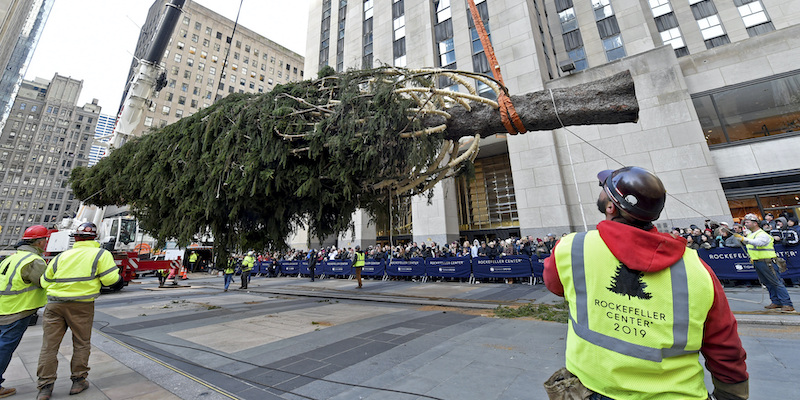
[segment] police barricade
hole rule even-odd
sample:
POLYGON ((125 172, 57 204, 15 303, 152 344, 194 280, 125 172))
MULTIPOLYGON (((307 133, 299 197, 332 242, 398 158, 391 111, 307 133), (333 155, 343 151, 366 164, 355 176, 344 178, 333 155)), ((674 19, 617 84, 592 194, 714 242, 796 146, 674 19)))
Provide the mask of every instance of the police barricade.
MULTIPOLYGON (((698 253, 701 259, 707 263, 712 269, 719 279, 724 280, 757 280, 758 278, 754 268, 748 256, 742 248, 718 248, 709 250, 699 249, 698 253)), ((781 277, 788 279, 800 279, 800 247, 785 247, 779 243, 774 245, 777 256, 784 258, 787 262, 787 271, 781 274, 781 277)))
POLYGON ((287 275, 299 275, 300 271, 300 260, 294 261, 280 261, 280 274, 287 275))
POLYGON ((386 263, 384 259, 366 259, 365 264, 362 268, 362 276, 382 277, 385 278, 386 276, 386 263))
POLYGON ((335 276, 340 275, 349 276, 353 274, 352 267, 352 260, 329 260, 323 262, 322 271, 323 278, 329 276, 335 276))
POLYGON ((471 262, 470 258, 463 258, 449 257, 447 258, 430 258, 426 260, 425 273, 426 276, 423 278, 423 282, 427 281, 427 277, 458 278, 470 278, 471 272, 471 262))
POLYGON ((416 257, 408 260, 400 259, 393 259, 386 268, 387 275, 391 277, 402 276, 424 276, 426 271, 425 263, 425 259, 416 257))
POLYGON ((258 261, 254 267, 254 273, 268 276, 270 273, 270 267, 272 263, 272 261, 258 261))
POLYGON ((545 254, 541 255, 535 255, 530 259, 531 261, 534 278, 533 283, 534 281, 534 285, 538 279, 540 282, 543 278, 544 264, 545 259, 549 257, 549 254, 545 254))
POLYGON ((473 277, 471 283, 474 283, 476 279, 487 278, 529 278, 529 284, 532 284, 533 278, 533 273, 531 261, 527 256, 505 256, 501 258, 492 259, 484 257, 477 257, 472 260, 472 265, 473 277))

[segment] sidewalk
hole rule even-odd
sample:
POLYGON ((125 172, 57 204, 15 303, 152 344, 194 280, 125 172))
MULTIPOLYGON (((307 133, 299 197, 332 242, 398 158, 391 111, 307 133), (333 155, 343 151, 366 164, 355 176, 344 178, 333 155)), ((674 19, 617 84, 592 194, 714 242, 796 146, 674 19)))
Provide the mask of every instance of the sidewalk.
MULTIPOLYGON (((372 355, 349 358, 327 377, 342 381, 379 366, 386 369, 371 380, 365 376, 362 382, 385 386, 397 378, 396 387, 444 398, 537 398, 543 380, 563 363, 564 324, 476 317, 502 304, 509 305, 531 302, 552 303, 562 301, 541 285, 486 283, 472 285, 456 282, 364 281, 364 289, 358 291, 354 280, 327 279, 310 282, 306 279, 254 277, 248 291, 233 290, 222 294, 222 278, 196 272, 177 289, 158 289, 154 278, 145 278, 116 294, 102 296, 98 301, 89 376, 90 390, 68 398, 71 339, 68 332, 59 353, 59 369, 53 399, 172 399, 289 398, 234 384, 230 377, 221 380, 213 371, 172 362, 178 369, 123 343, 98 330, 103 324, 139 326, 136 335, 169 341, 184 338, 176 343, 207 347, 241 359, 259 359, 259 365, 283 365, 287 362, 314 359, 322 352, 349 352, 353 344, 348 340, 339 342, 337 337, 356 338, 365 343, 374 343, 372 338, 408 335, 417 339, 372 355), (357 324, 343 320, 321 330, 307 325, 292 327, 280 315, 309 315, 319 321, 318 311, 341 301, 341 308, 355 296, 376 306, 345 306, 369 309, 370 317, 357 324), (260 324, 266 341, 225 342, 226 338, 241 333, 245 322, 260 324), (474 309, 473 316, 455 318, 455 313, 424 311, 454 307, 474 309), (476 387, 460 374, 477 373, 486 382, 495 382, 491 388, 476 387), (186 332, 218 332, 220 342, 191 338, 186 332), (422 387, 411 387, 399 382, 412 378, 421 381, 422 387), (419 368, 439 377, 435 385, 431 377, 415 371, 419 368), (451 326, 435 326, 440 319, 453 321, 451 326), (286 329, 300 329, 287 337, 286 329), (267 320, 279 324, 272 329, 267 320), (381 315, 379 309, 388 310, 389 314, 381 315)), ((729 302, 738 319, 748 357, 752 398, 778 398, 790 392, 786 386, 800 370, 800 340, 771 337, 777 325, 800 326, 800 314, 769 312, 762 308, 770 301, 761 287, 725 288, 729 302)), ((36 398, 36 369, 42 334, 41 323, 28 329, 7 370, 4 386, 17 388, 15 399, 36 398)), ((328 387, 324 382, 307 382, 292 389, 314 398, 385 398, 386 393, 328 387)), ((153 345, 156 350, 170 351, 181 358, 192 353, 153 345)), ((212 370, 227 371, 233 366, 209 364, 212 370)), ((800 300, 800 288, 789 288, 790 295, 800 300)), ((388 346, 382 338, 373 345, 388 346)), ((240 367, 233 368, 237 375, 243 372, 240 367)))

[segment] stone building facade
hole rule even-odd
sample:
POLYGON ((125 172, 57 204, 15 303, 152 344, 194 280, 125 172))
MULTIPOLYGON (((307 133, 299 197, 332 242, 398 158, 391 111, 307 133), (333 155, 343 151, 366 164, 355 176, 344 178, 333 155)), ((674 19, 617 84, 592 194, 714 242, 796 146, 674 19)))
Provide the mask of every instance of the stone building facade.
MULTIPOLYGON (((132 132, 134 136, 140 136, 151 129, 165 126, 208 106, 230 93, 258 93, 270 91, 278 84, 304 79, 304 57, 241 25, 237 25, 234 33, 234 22, 192 0, 188 0, 160 64, 166 72, 167 85, 157 93, 150 106, 143 114, 140 126, 132 132)), ((139 37, 127 81, 131 80, 138 64, 136 58, 143 58, 169 0, 156 0, 151 7, 139 37)))
MULTIPOLYGON (((482 145, 476 164, 477 178, 474 182, 451 181, 440 183, 431 202, 417 197, 395 216, 393 239, 442 242, 463 239, 555 234, 590 229, 603 217, 596 211, 597 171, 635 164, 654 172, 664 181, 670 197, 657 225, 661 229, 692 224, 702 225, 705 219, 733 221, 748 213, 785 212, 797 215, 800 204, 800 166, 794 154, 800 151, 800 51, 799 0, 648 0, 476 0, 510 92, 520 94, 592 81, 628 69, 632 73, 641 110, 639 122, 616 125, 572 127, 513 136, 500 132, 482 145)), ((327 63, 338 70, 376 66, 382 64, 412 67, 441 67, 487 73, 488 67, 465 0, 426 0, 360 1, 318 0, 312 4, 309 19, 306 70, 310 75, 327 63)), ((388 227, 375 227, 365 215, 356 217, 356 234, 348 233, 339 242, 369 244, 388 240, 388 227)))

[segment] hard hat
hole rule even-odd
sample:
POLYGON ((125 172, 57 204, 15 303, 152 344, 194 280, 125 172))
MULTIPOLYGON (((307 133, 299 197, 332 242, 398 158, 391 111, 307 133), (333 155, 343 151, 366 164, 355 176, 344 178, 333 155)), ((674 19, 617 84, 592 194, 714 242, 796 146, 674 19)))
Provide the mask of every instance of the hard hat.
POLYGON ((253 255, 254 253, 254 251, 250 251, 249 250, 248 255, 253 255))
POLYGON ((748 220, 752 221, 759 222, 759 218, 753 213, 749 213, 744 216, 743 220, 748 220))
POLYGON ((95 238, 98 236, 97 232, 97 228, 95 224, 90 222, 85 222, 80 225, 76 230, 77 231, 71 235, 74 236, 78 236, 86 238, 95 238))
POLYGON ((614 171, 606 170, 599 173, 598 178, 610 200, 619 208, 635 219, 648 222, 658 219, 665 203, 666 197, 666 191, 660 179, 645 169, 638 167, 624 167, 614 171))
POLYGON ((360 245, 356 245, 355 248, 356 251, 360 250, 360 245))
POLYGON ((45 226, 41 225, 35 225, 26 229, 23 235, 22 240, 31 240, 36 239, 45 238, 49 237, 49 231, 45 226))

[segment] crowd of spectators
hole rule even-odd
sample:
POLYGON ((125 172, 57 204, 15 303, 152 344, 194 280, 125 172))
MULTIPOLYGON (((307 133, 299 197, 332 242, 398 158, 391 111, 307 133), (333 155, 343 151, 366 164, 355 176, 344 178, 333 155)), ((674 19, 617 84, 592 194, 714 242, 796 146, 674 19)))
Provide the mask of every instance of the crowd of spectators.
MULTIPOLYGON (((719 222, 707 220, 702 228, 693 224, 686 228, 673 227, 670 234, 674 237, 682 237, 686 239, 688 247, 695 249, 734 248, 742 248, 741 241, 736 238, 735 234, 747 236, 747 233, 742 225, 735 223, 731 225, 726 222, 719 222)), ((796 246, 800 241, 800 224, 796 216, 786 213, 781 214, 778 218, 774 218, 773 213, 766 213, 761 224, 762 231, 769 232, 776 242, 786 246, 796 246)))
MULTIPOLYGON (((530 257, 545 257, 550 254, 557 241, 557 235, 550 233, 543 239, 530 236, 520 238, 516 237, 483 241, 476 239, 459 243, 455 241, 448 244, 439 245, 435 242, 412 242, 396 246, 380 245, 369 246, 364 249, 367 259, 389 260, 396 259, 462 257, 470 258, 481 257, 495 258, 512 255, 522 255, 530 257)), ((741 248, 741 242, 733 234, 747 235, 741 224, 706 220, 703 227, 693 224, 687 228, 673 227, 670 233, 675 237, 682 237, 686 239, 688 247, 695 249, 734 248, 741 248)), ((313 255, 318 261, 329 260, 353 260, 354 247, 344 248, 331 246, 307 251, 293 248, 283 252, 257 254, 258 262, 306 260, 313 255)), ((780 243, 786 246, 794 246, 800 244, 800 223, 795 215, 784 213, 775 219, 772 213, 767 213, 762 222, 762 229, 770 233, 774 238, 776 243, 780 243)))
MULTIPOLYGON (((439 245, 435 242, 412 242, 397 246, 381 245, 368 246, 364 249, 367 259, 401 259, 441 257, 471 258, 480 257, 496 258, 509 255, 544 256, 549 255, 557 240, 556 234, 549 234, 543 239, 530 236, 522 238, 515 237, 485 241, 475 239, 471 242, 467 241, 460 243, 455 241, 448 244, 439 245)), ((318 249, 312 249, 318 260, 342 260, 353 259, 354 248, 338 248, 331 246, 318 249)), ((266 254, 259 256, 259 261, 281 260, 290 261, 307 259, 312 251, 291 249, 284 252, 270 255, 266 254)))

